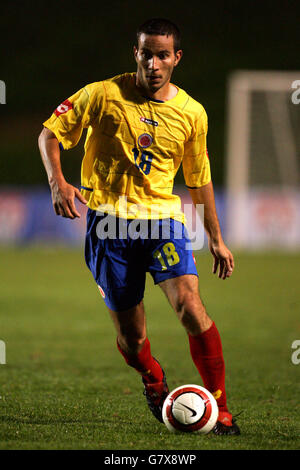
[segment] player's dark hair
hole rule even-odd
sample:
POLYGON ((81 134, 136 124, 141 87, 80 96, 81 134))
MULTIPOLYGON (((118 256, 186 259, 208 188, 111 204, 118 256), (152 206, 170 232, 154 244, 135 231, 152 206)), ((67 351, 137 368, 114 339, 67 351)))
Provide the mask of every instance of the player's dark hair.
POLYGON ((179 28, 173 23, 169 20, 162 18, 154 18, 148 20, 141 25, 137 30, 137 43, 139 40, 140 36, 142 33, 150 35, 164 35, 168 36, 172 34, 174 42, 174 51, 177 52, 180 48, 180 42, 181 36, 179 28))

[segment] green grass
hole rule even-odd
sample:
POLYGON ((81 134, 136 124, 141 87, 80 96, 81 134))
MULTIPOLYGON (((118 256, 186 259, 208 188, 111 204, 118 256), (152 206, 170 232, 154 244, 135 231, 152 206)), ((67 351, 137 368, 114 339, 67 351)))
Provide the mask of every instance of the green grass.
MULTIPOLYGON (((241 437, 226 437, 172 434, 150 414, 143 396, 141 378, 124 362, 115 345, 115 332, 102 299, 85 264, 80 251, 63 248, 21 248, 0 251, 0 339, 6 343, 6 365, 0 365, 0 449, 150 449, 165 450, 194 449, 300 449, 299 400, 300 367, 291 363, 291 343, 300 337, 299 255, 268 254, 236 255, 236 270, 232 278, 224 282, 211 275, 211 255, 204 253, 197 257, 201 293, 210 315, 216 323, 221 334, 227 370, 227 392, 229 407, 233 414, 243 411, 238 420, 242 431, 241 437)), ((145 300, 149 336, 153 353, 162 363, 167 375, 170 389, 185 383, 202 383, 189 354, 187 337, 162 293, 148 277, 145 300)))

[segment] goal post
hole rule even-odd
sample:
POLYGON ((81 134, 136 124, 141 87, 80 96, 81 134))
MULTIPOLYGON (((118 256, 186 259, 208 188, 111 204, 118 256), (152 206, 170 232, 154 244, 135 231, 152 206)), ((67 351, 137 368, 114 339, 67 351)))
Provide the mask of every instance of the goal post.
POLYGON ((300 190, 300 72, 262 71, 237 71, 231 75, 228 82, 227 102, 227 147, 226 162, 227 166, 226 181, 227 209, 226 232, 228 241, 232 246, 243 249, 276 248, 300 249, 300 216, 299 212, 300 190))

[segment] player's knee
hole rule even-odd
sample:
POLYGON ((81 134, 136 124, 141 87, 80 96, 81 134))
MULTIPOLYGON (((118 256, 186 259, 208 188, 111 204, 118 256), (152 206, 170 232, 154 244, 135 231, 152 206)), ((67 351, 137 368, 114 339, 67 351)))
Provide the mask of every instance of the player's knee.
POLYGON ((182 324, 187 331, 192 334, 196 334, 201 333, 203 329, 205 329, 207 321, 210 321, 205 308, 202 302, 199 295, 192 292, 188 292, 178 297, 176 305, 176 311, 179 319, 182 324))
POLYGON ((178 293, 176 300, 175 307, 176 312, 180 317, 186 315, 190 315, 194 312, 200 313, 205 312, 205 308, 201 300, 198 292, 190 291, 191 290, 186 290, 178 293))
POLYGON ((127 354, 134 355, 138 354, 139 352, 142 348, 144 344, 146 339, 146 335, 138 334, 127 333, 121 332, 121 333, 118 337, 118 341, 120 346, 127 354))

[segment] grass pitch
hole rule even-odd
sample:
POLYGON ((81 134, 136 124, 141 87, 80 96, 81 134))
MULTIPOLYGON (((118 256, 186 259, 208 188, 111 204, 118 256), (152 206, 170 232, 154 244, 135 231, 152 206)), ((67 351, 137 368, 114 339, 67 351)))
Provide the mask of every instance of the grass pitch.
MULTIPOLYGON (((159 450, 236 449, 300 449, 299 405, 300 366, 292 363, 292 342, 300 337, 300 316, 299 271, 300 255, 260 254, 236 254, 236 271, 230 280, 222 281, 211 274, 211 257, 207 252, 197 256, 201 295, 209 313, 216 323, 221 334, 227 372, 227 392, 229 407, 233 415, 243 411, 238 420, 242 432, 241 436, 227 437, 172 434, 152 416, 147 407, 140 378, 137 373, 126 365, 115 345, 115 332, 102 299, 85 265, 81 251, 64 248, 21 248, 0 251, 0 338, 6 344, 6 364, 0 364, 0 449, 155 449, 159 450)), ((185 383, 202 383, 189 354, 187 337, 164 296, 148 277, 145 299, 149 335, 153 354, 162 364, 166 372, 170 389, 185 383)))

